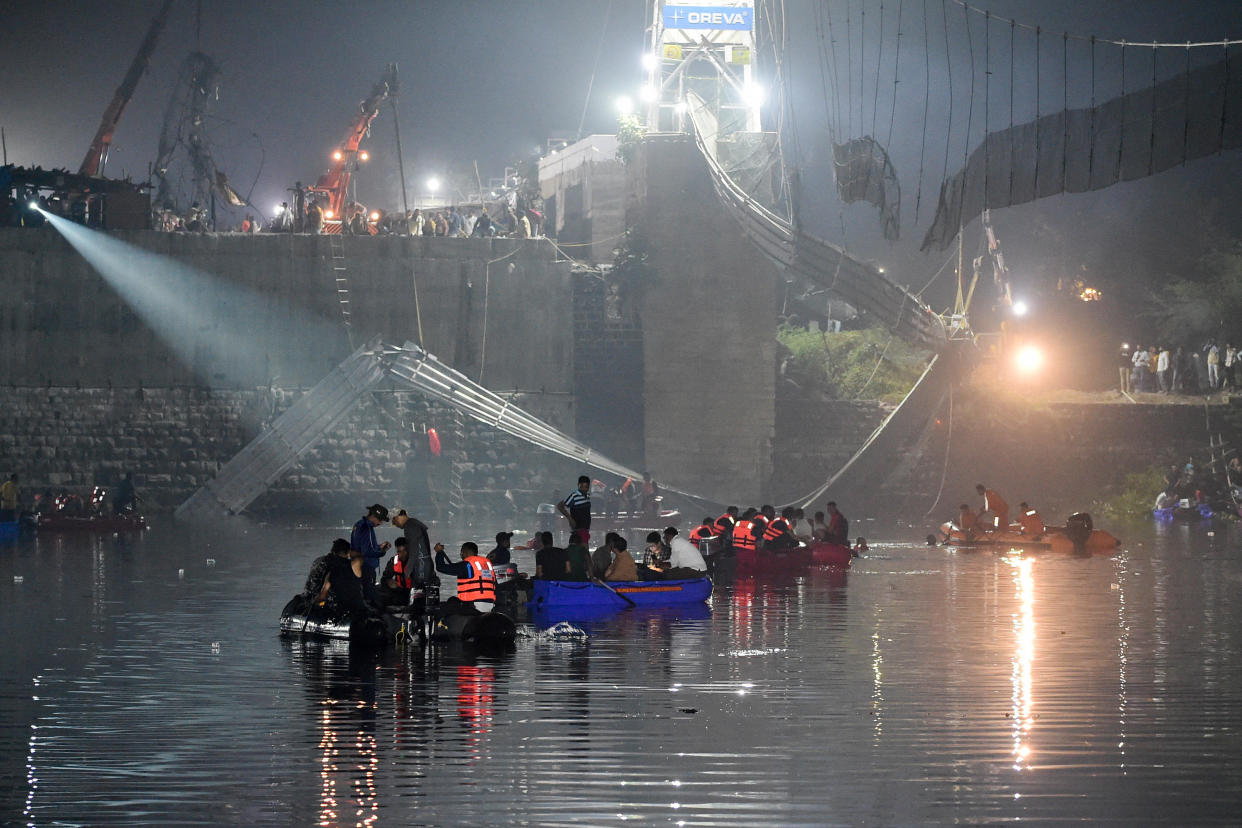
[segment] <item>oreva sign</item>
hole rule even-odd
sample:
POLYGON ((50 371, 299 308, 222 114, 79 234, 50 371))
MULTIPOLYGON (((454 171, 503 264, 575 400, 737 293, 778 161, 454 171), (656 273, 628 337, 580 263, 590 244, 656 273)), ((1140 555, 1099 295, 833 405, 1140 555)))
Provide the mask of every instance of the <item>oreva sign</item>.
POLYGON ((753 30, 753 8, 741 6, 709 6, 665 5, 663 9, 663 25, 665 29, 753 30))

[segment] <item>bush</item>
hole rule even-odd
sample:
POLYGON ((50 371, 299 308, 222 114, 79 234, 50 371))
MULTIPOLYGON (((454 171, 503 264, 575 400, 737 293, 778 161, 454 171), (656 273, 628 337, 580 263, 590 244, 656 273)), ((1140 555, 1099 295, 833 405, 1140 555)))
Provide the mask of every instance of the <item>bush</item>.
POLYGON ((1098 511, 1101 516, 1117 520, 1132 520, 1144 517, 1150 517, 1152 508, 1157 495, 1165 487, 1165 471, 1168 466, 1154 465, 1146 470, 1126 475, 1121 491, 1110 498, 1099 503, 1098 511))
POLYGON ((778 329, 778 341, 789 352, 784 375, 809 391, 817 392, 835 400, 866 399, 897 403, 905 397, 925 369, 930 354, 893 337, 885 330, 876 328, 836 333, 825 333, 784 325, 778 329))

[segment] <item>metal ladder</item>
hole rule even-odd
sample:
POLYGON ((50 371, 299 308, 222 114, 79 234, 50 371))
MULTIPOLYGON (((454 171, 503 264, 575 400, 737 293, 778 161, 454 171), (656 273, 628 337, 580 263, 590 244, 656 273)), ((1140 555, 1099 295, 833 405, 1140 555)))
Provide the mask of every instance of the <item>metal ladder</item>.
POLYGON ((351 300, 347 275, 347 266, 344 247, 343 234, 329 234, 330 254, 330 261, 333 273, 336 295, 341 311, 351 348, 355 347, 352 320, 351 300))
POLYGON ((338 424, 362 397, 382 380, 388 369, 380 358, 382 341, 377 337, 356 351, 276 419, 264 431, 220 469, 215 478, 197 491, 176 509, 175 517, 185 519, 209 519, 242 511, 288 470, 326 433, 338 424))
POLYGON ((466 505, 464 491, 462 483, 464 447, 466 443, 464 425, 461 410, 454 409, 453 432, 454 441, 450 472, 449 509, 451 519, 455 521, 464 519, 466 512, 466 505))

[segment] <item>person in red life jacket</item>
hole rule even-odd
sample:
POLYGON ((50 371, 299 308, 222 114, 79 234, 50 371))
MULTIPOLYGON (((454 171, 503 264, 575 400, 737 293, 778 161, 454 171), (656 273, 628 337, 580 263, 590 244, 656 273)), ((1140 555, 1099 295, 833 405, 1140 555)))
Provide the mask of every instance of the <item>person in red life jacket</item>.
POLYGON ((762 535, 754 519, 758 514, 755 509, 749 508, 736 520, 732 532, 732 544, 735 549, 747 551, 756 551, 758 542, 762 535))
POLYGON ((1003 531, 1007 530, 1009 526, 1009 508, 1006 501, 994 490, 988 489, 981 483, 976 485, 976 492, 984 498, 983 512, 990 512, 992 516, 992 523, 988 528, 994 527, 1003 531))
POLYGON ((435 545, 437 572, 457 578, 457 594, 444 603, 444 614, 471 614, 490 611, 494 607, 496 598, 496 580, 491 563, 484 557, 480 556, 477 545, 471 541, 462 544, 460 551, 461 560, 455 563, 450 561, 441 542, 435 545))
POLYGON ((405 606, 409 604, 411 592, 413 586, 412 565, 410 561, 408 540, 404 537, 398 537, 394 543, 395 554, 388 560, 382 573, 379 594, 380 603, 386 606, 405 606))
MULTIPOLYGON (((770 518, 764 532, 763 538, 765 547, 772 548, 786 548, 797 545, 798 539, 793 535, 791 521, 795 510, 791 507, 784 507, 780 516, 774 516, 770 518)), ((766 510, 772 507, 765 507, 766 510)))
POLYGON ((849 547, 848 533, 849 525, 848 519, 839 510, 835 501, 831 501, 826 504, 828 520, 827 526, 828 530, 826 540, 830 542, 849 547))
POLYGON ((767 530, 769 521, 775 517, 775 512, 773 506, 764 504, 756 515, 751 518, 752 524, 754 525, 753 534, 755 538, 759 541, 759 546, 762 547, 762 542, 767 530))
POLYGON ((1030 507, 1025 501, 1019 504, 1019 523, 1021 527, 1021 534, 1033 540, 1040 540, 1046 529, 1045 525, 1037 511, 1030 507))

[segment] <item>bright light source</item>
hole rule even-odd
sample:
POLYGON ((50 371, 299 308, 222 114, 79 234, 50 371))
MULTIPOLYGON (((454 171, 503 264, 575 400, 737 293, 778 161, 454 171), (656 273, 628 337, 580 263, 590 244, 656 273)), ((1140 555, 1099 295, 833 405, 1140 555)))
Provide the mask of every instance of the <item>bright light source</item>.
POLYGON ((361 151, 358 155, 359 161, 365 162, 369 160, 369 153, 366 151, 361 151))
POLYGON ((648 84, 640 88, 640 99, 645 102, 653 102, 658 96, 657 89, 652 85, 648 84))
POLYGON ((1123 342, 1121 348, 1124 350, 1130 350, 1131 346, 1127 343, 1123 342))
POLYGON ((675 111, 679 114, 683 114, 687 112, 688 108, 688 104, 685 100, 681 100, 676 103, 674 107, 675 111))
POLYGON ((616 99, 614 103, 616 109, 621 116, 626 116, 633 114, 634 110, 634 103, 633 99, 627 96, 621 96, 616 99))
POLYGON ((1029 307, 1025 301, 1019 300, 1012 304, 1012 311, 1014 315, 1020 317, 1025 315, 1029 312, 1029 307))
POLYGON ((273 213, 276 215, 280 215, 284 210, 284 204, 277 204, 273 209, 273 213))
POLYGON ((380 219, 380 213, 377 211, 372 211, 370 215, 370 219, 373 223, 380 219))
POLYGON ((765 91, 760 85, 752 83, 747 83, 742 90, 742 97, 745 103, 750 106, 760 106, 764 103, 765 97, 765 91))
POLYGON ((334 212, 329 209, 324 211, 324 219, 330 220, 334 218, 334 212))
POLYGON ((644 69, 651 71, 655 69, 658 65, 659 61, 654 53, 644 53, 641 58, 641 63, 644 69))
POLYGON ((440 189, 441 183, 438 177, 434 177, 427 178, 426 185, 427 189, 432 193, 436 192, 440 189))
POLYGON ((340 161, 343 157, 343 153, 339 150, 337 150, 332 153, 332 158, 336 161, 340 161))
POLYGON ((883 274, 886 272, 884 267, 877 267, 877 269, 878 273, 883 274))
POLYGON ((37 200, 32 199, 28 202, 27 206, 29 210, 36 211, 40 209, 37 200))
POLYGON ((1039 370, 1042 366, 1044 357, 1040 349, 1032 345, 1027 345, 1019 349, 1015 358, 1015 363, 1019 371, 1026 374, 1030 374, 1039 370))

